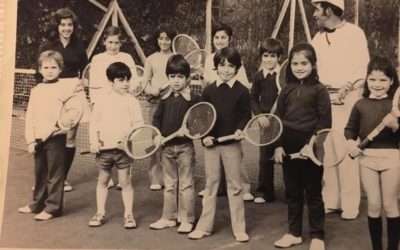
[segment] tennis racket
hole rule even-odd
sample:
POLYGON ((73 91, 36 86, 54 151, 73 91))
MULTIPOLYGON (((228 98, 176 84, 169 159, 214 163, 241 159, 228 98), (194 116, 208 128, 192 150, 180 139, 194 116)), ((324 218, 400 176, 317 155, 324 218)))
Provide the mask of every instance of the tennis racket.
MULTIPOLYGON (((386 115, 374 130, 369 133, 366 138, 363 139, 357 146, 357 147, 361 149, 365 149, 371 141, 373 141, 375 137, 379 135, 381 132, 387 125, 390 121, 399 117, 400 117, 400 88, 397 88, 392 101, 392 108, 390 112, 386 115)), ((353 159, 355 158, 353 157, 349 156, 353 159)))
MULTIPOLYGON (((149 157, 156 152, 161 145, 161 134, 159 130, 155 127, 150 125, 142 125, 132 130, 127 136, 123 138, 118 143, 118 147, 116 148, 123 150, 130 157, 137 160, 142 159, 149 157)), ((103 151, 113 149, 101 147, 103 146, 102 141, 99 141, 100 145, 100 152, 103 151)), ((82 155, 92 153, 89 151, 82 151, 80 154, 82 155)))
POLYGON ((197 43, 193 38, 186 34, 179 34, 173 39, 172 44, 172 49, 173 53, 183 55, 184 57, 194 50, 196 50, 200 49, 199 45, 197 43))
POLYGON ((215 109, 213 105, 207 102, 199 102, 188 109, 185 114, 182 124, 181 128, 177 131, 166 137, 162 140, 162 144, 163 144, 182 134, 191 139, 199 139, 203 137, 209 133, 213 127, 216 121, 217 114, 215 109))
POLYGON ((91 65, 89 62, 84 69, 81 74, 81 82, 83 86, 83 87, 93 89, 98 89, 102 87, 100 86, 94 86, 90 84, 90 73, 91 65))
MULTIPOLYGON (((271 144, 278 140, 282 133, 283 129, 282 123, 280 119, 274 114, 267 113, 255 116, 248 122, 242 132, 241 137, 245 139, 253 145, 258 146, 266 146, 271 144)), ((231 140, 235 140, 236 136, 237 135, 233 134, 213 139, 213 143, 219 143, 231 140)))
POLYGON ((58 119, 53 130, 47 137, 36 140, 35 150, 39 149, 46 141, 54 135, 59 132, 68 131, 75 127, 78 124, 82 117, 84 112, 84 104, 80 95, 75 94, 64 101, 60 111, 58 119))
POLYGON ((317 166, 331 167, 335 166, 341 162, 344 158, 347 152, 346 147, 346 140, 344 136, 340 133, 334 130, 330 129, 322 129, 312 136, 308 144, 305 145, 298 153, 294 153, 289 155, 290 159, 293 159, 306 157, 313 161, 317 166))
POLYGON ((360 78, 349 84, 347 88, 348 90, 344 92, 340 92, 342 88, 332 87, 331 85, 327 85, 328 93, 330 94, 331 104, 336 105, 344 105, 344 101, 347 95, 351 92, 360 88, 358 87, 361 86, 364 84, 365 80, 366 79, 360 78))
MULTIPOLYGON (((285 60, 281 65, 280 72, 279 70, 279 74, 277 77, 277 81, 278 95, 283 87, 286 86, 287 82, 286 81, 286 75, 288 64, 288 60, 285 60)), ((277 97, 271 109, 270 113, 273 114, 275 113, 277 108, 277 103, 278 99, 277 97)))
POLYGON ((144 91, 147 86, 148 82, 143 81, 144 69, 142 66, 136 65, 135 64, 135 69, 137 73, 138 79, 134 79, 135 83, 131 92, 131 94, 132 94, 136 97, 142 96, 144 93, 144 91))
POLYGON ((208 52, 206 50, 202 49, 198 49, 191 52, 185 56, 185 58, 189 64, 190 66, 190 74, 192 79, 197 80, 201 79, 203 75, 204 71, 204 67, 206 58, 208 56, 208 52))

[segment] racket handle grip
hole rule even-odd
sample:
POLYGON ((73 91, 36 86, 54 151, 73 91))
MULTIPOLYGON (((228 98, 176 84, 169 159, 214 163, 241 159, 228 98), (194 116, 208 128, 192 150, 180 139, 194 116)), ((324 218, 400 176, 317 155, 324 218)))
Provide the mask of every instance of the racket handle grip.
POLYGON ((236 135, 226 135, 228 136, 218 137, 220 138, 215 138, 213 139, 213 143, 218 143, 225 142, 230 140, 234 140, 236 137, 236 135))

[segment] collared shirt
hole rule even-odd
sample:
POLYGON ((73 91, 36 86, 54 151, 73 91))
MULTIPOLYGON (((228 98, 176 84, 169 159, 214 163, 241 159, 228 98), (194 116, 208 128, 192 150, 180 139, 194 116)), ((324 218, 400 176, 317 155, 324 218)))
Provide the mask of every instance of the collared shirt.
MULTIPOLYGON (((208 55, 205 61, 204 70, 204 78, 207 84, 211 84, 219 78, 217 72, 216 68, 215 70, 213 59, 214 60, 215 53, 208 55)), ((243 65, 239 68, 239 69, 235 77, 235 79, 245 86, 249 89, 251 86, 246 74, 246 71, 243 65)))
POLYGON ((280 67, 278 64, 274 69, 270 70, 269 70, 265 68, 262 69, 264 78, 265 78, 269 75, 267 74, 275 75, 273 74, 279 75, 280 71, 280 67))
POLYGON ((174 94, 181 95, 186 101, 190 101, 191 99, 191 93, 190 95, 191 89, 188 87, 184 87, 184 88, 177 92, 175 92, 171 87, 166 94, 161 97, 162 100, 164 100, 168 98, 171 94, 172 94, 176 95, 174 94))
POLYGON ((122 95, 112 90, 105 95, 94 105, 91 119, 89 127, 89 138, 91 144, 97 143, 102 140, 103 144, 102 149, 108 149, 117 148, 119 142, 123 141, 124 137, 126 137, 132 129, 144 124, 142 115, 140 105, 137 99, 129 94, 122 95))
POLYGON ((235 77, 232 78, 232 79, 227 82, 222 81, 219 77, 216 81, 216 85, 218 88, 221 84, 226 83, 231 89, 236 81, 235 77))

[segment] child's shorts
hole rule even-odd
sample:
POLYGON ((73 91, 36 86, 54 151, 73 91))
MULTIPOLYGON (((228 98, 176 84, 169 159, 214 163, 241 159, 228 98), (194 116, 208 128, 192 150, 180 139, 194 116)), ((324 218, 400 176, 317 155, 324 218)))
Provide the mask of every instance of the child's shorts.
POLYGON ((108 149, 110 150, 106 150, 102 151, 96 155, 96 162, 99 167, 105 170, 111 170, 114 165, 115 165, 117 169, 122 169, 129 168, 131 165, 133 161, 132 160, 123 150, 119 149, 108 149))

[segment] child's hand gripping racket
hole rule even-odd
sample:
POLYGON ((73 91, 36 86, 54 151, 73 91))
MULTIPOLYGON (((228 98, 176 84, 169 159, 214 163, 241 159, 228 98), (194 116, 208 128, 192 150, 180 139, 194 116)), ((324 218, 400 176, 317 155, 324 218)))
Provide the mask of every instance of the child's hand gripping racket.
POLYGON ((331 104, 336 105, 344 105, 344 101, 347 95, 348 95, 355 90, 359 89, 364 83, 366 79, 359 78, 361 79, 358 79, 353 82, 349 82, 344 86, 340 88, 331 87, 330 85, 327 85, 327 88, 330 95, 331 100, 331 104))
POLYGON ((148 98, 147 99, 148 102, 153 102, 155 99, 160 98, 164 95, 169 91, 171 87, 168 81, 165 85, 157 89, 157 93, 158 92, 156 95, 150 94, 148 98))
POLYGON ((183 119, 182 125, 180 129, 174 133, 162 139, 162 145, 176 137, 181 136, 185 136, 191 139, 199 139, 203 137, 209 133, 213 127, 215 123, 216 119, 216 111, 213 105, 207 102, 199 102, 187 110, 183 119))
POLYGON ((97 133, 99 140, 99 148, 95 149, 91 149, 91 151, 84 151, 79 154, 83 154, 96 153, 106 150, 117 148, 125 151, 127 155, 133 159, 139 160, 140 159, 144 159, 154 154, 161 145, 161 134, 159 130, 155 127, 150 125, 143 125, 134 129, 125 137, 121 139, 118 143, 117 147, 107 148, 109 147, 104 147, 104 145, 100 139, 99 133, 97 133))
POLYGON ((200 49, 199 45, 197 43, 193 38, 186 34, 179 34, 173 39, 172 44, 172 49, 173 53, 183 55, 185 58, 190 52, 200 49))
POLYGON ((246 125, 239 137, 237 133, 230 135, 212 139, 213 144, 219 143, 231 140, 246 139, 250 143, 256 146, 265 146, 273 143, 278 140, 282 132, 283 128, 281 120, 275 115, 267 113, 268 114, 261 114, 253 117, 246 125))
MULTIPOLYGON (((373 129, 367 136, 367 137, 362 140, 357 146, 358 148, 362 150, 366 148, 370 142, 374 140, 375 137, 379 135, 384 128, 390 126, 393 122, 397 123, 397 120, 400 116, 400 88, 397 88, 392 101, 392 108, 390 112, 386 115, 378 125, 378 126, 373 129)), ((359 154, 355 155, 353 154, 349 154, 349 155, 352 159, 356 158, 359 154)))
POLYGON ((344 136, 336 131, 331 129, 322 129, 317 132, 314 136, 312 136, 308 144, 305 145, 298 153, 294 153, 289 155, 290 159, 301 159, 308 158, 314 162, 317 166, 331 167, 335 166, 341 162, 344 158, 347 152, 346 149, 346 141, 344 136))
POLYGON ((50 138, 54 135, 60 134, 70 130, 76 126, 82 118, 84 110, 84 105, 82 99, 78 94, 74 94, 63 102, 63 104, 59 113, 59 116, 54 128, 49 134, 46 138, 36 139, 34 149, 36 151, 50 138))

